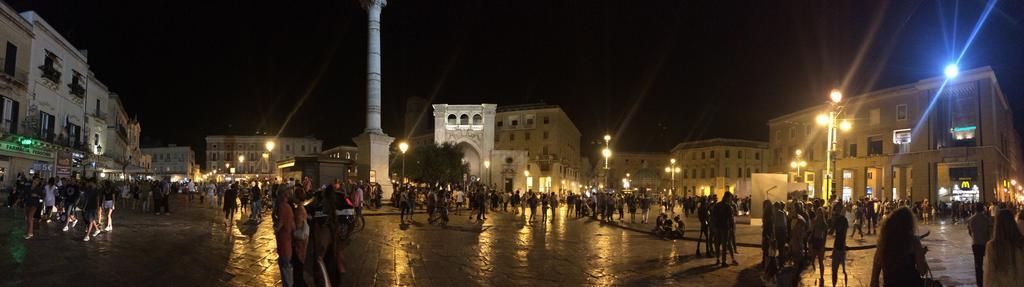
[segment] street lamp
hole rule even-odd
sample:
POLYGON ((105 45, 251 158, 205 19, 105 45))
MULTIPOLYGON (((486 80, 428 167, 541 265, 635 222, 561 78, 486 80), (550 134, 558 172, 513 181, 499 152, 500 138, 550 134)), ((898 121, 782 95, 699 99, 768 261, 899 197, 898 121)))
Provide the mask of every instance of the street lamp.
POLYGON ((959 69, 957 65, 955 64, 950 64, 945 67, 944 72, 945 76, 948 78, 955 78, 959 73, 959 69))
POLYGON ((675 167, 676 161, 677 160, 673 158, 671 159, 670 160, 670 166, 665 168, 665 172, 670 173, 671 181, 671 187, 669 190, 669 196, 673 196, 674 194, 674 190, 676 186, 675 183, 675 174, 680 172, 681 169, 679 167, 675 167))
POLYGON ((404 184, 405 178, 405 164, 406 152, 408 151, 409 147, 408 143, 404 141, 400 143, 399 144, 399 149, 402 154, 402 180, 404 184))
POLYGON ((242 167, 243 169, 243 164, 245 160, 245 156, 243 155, 239 155, 238 157, 239 167, 238 165, 239 171, 239 173, 241 173, 243 172, 242 167))
MULTIPOLYGON (((834 173, 833 169, 835 165, 835 155, 837 140, 837 130, 847 131, 852 128, 852 123, 845 119, 840 120, 839 118, 842 114, 844 110, 842 103, 843 97, 842 93, 837 89, 833 89, 829 95, 830 100, 828 113, 817 115, 816 122, 820 125, 827 126, 827 155, 826 162, 825 179, 823 183, 823 195, 824 199, 829 200, 833 195, 835 188, 834 173)), ((799 167, 800 163, 798 161, 795 165, 799 167)))
POLYGON ((490 167, 491 163, 489 160, 485 160, 484 163, 483 163, 488 175, 487 179, 487 183, 489 186, 491 182, 491 178, 490 167))

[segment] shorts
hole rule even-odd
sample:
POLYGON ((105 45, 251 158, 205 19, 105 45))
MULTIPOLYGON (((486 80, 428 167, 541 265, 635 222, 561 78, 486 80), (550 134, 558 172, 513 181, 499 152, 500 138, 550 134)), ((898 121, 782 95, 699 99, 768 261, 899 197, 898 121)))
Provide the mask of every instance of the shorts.
POLYGON ((105 200, 103 203, 103 208, 108 209, 114 209, 113 201, 111 200, 105 200))
POLYGON ((87 224, 92 222, 96 220, 97 212, 97 210, 85 210, 83 213, 83 219, 87 224))

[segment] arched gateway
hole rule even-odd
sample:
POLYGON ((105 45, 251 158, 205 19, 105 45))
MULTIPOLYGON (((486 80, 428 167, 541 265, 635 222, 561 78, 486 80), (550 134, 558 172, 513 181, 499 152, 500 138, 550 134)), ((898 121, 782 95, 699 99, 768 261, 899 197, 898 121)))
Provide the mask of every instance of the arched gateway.
POLYGON ((482 178, 486 176, 485 171, 485 163, 490 157, 494 148, 494 135, 495 131, 494 120, 496 108, 494 104, 459 105, 434 104, 434 138, 436 143, 453 143, 463 151, 464 155, 463 159, 469 166, 470 175, 482 178))

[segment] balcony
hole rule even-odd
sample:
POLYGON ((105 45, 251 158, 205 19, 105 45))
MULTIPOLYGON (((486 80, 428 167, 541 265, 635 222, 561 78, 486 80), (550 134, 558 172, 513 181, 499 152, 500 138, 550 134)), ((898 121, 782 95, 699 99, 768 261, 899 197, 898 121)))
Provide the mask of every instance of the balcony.
POLYGON ((72 83, 68 85, 71 94, 79 97, 80 98, 84 98, 86 90, 84 86, 83 87, 80 83, 74 82, 72 82, 72 83))
POLYGON ((55 83, 59 83, 62 73, 55 68, 51 65, 42 65, 38 67, 42 72, 42 77, 50 80, 55 83))
MULTIPOLYGON (((8 68, 6 64, 4 65, 0 65, 0 77, 7 79, 16 83, 23 86, 27 85, 28 79, 28 71, 14 67, 8 68)), ((6 59, 1 57, 0 58, 0 63, 6 63, 6 59)))

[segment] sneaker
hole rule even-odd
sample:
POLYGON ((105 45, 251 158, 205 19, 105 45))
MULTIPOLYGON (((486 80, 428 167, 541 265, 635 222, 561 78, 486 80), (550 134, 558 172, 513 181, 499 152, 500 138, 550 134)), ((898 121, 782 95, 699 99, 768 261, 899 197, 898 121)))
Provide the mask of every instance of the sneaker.
POLYGON ((171 215, 171 213, 169 212, 167 212, 163 215, 171 215))
POLYGON ((71 226, 73 229, 76 225, 78 221, 79 220, 75 220, 73 221, 72 222, 71 226))
POLYGON ((63 229, 64 233, 65 232, 69 231, 69 227, 67 226, 66 225, 63 229))
POLYGON ((84 242, 86 242, 90 241, 90 236, 88 235, 86 235, 83 239, 84 242))
POLYGON ((30 233, 28 234, 23 238, 27 240, 28 239, 32 238, 34 235, 30 233))
POLYGON ((104 230, 110 232, 108 231, 112 231, 112 226, 107 226, 104 230))
POLYGON ((99 230, 95 230, 92 234, 93 237, 98 236, 96 235, 100 234, 101 231, 99 230))
POLYGON ((161 213, 159 212, 157 212, 156 215, 161 215, 161 213))

